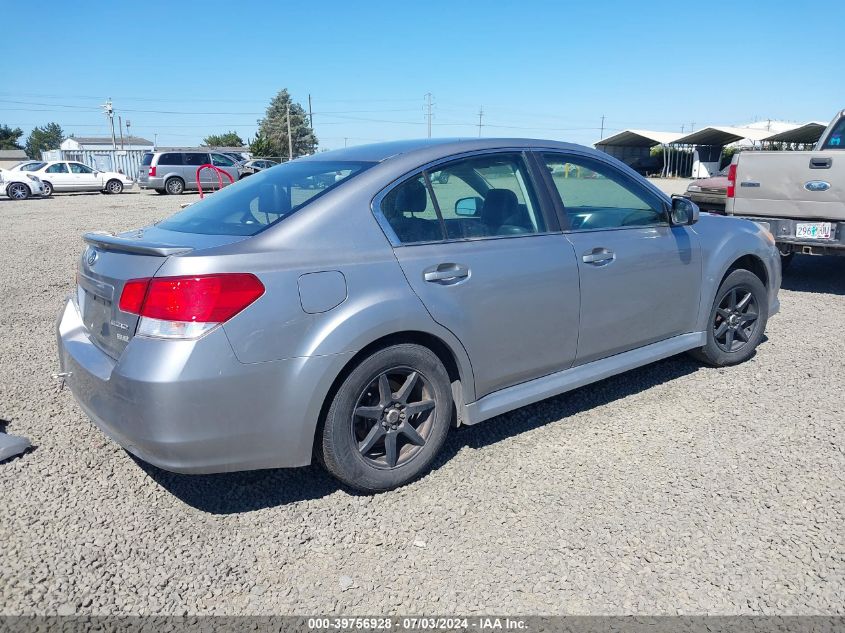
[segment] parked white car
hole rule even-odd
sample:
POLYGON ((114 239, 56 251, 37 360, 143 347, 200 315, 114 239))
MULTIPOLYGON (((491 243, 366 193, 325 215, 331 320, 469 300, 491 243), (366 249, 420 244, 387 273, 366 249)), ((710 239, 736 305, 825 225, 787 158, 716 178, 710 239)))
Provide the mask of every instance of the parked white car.
POLYGON ((44 186, 44 195, 48 196, 55 192, 67 192, 100 191, 104 193, 118 194, 123 192, 124 188, 133 186, 134 181, 122 173, 107 171, 98 171, 82 163, 73 161, 46 161, 44 165, 34 172, 41 180, 44 186))
POLYGON ((39 196, 44 195, 43 184, 39 177, 33 174, 25 172, 0 169, 0 192, 4 193, 11 199, 20 200, 24 200, 32 196, 39 196))

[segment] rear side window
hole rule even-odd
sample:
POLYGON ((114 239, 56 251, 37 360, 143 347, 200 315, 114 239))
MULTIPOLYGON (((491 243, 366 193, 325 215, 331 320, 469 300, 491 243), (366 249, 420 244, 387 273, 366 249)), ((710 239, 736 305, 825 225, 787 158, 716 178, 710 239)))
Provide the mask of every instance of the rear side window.
POLYGON ((821 149, 845 149, 845 117, 842 117, 836 124, 821 149))
POLYGON ((449 163, 424 174, 414 176, 389 192, 382 201, 381 212, 401 244, 409 244, 443 239, 444 235, 448 239, 473 239, 489 237, 530 235, 545 231, 545 223, 521 154, 486 154, 449 163))
POLYGON ((153 154, 149 153, 145 153, 142 158, 141 162, 141 166, 149 166, 152 164, 153 154))
POLYGON ((274 224, 283 220, 326 192, 353 178, 374 163, 365 162, 304 160, 290 162, 271 170, 262 171, 240 182, 235 187, 226 187, 158 224, 158 228, 182 232, 215 235, 236 235, 251 236, 274 224))
POLYGON ((381 209, 384 216, 400 243, 406 244, 435 241, 443 239, 442 226, 426 183, 424 175, 420 173, 391 190, 382 201, 381 209))
POLYGON ((179 166, 183 164, 183 155, 180 153, 165 153, 159 156, 158 165, 164 165, 179 166))
POLYGON ((205 164, 210 164, 209 155, 205 153, 199 153, 189 152, 184 154, 185 165, 196 166, 204 165, 205 164))

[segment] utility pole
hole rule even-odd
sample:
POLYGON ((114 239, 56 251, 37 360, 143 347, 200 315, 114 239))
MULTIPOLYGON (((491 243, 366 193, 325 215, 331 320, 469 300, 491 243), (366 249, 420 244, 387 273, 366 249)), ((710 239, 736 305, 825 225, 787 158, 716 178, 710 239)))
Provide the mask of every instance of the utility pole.
POLYGON ((312 106, 312 102, 310 92, 308 95, 308 102, 309 116, 310 126, 313 132, 314 125, 313 120, 312 106))
POLYGON ((481 137, 482 129, 482 128, 483 106, 480 106, 479 115, 478 113, 479 118, 478 127, 478 136, 481 137))
POLYGON ((121 150, 124 150, 124 144, 123 129, 122 116, 118 115, 119 123, 118 129, 120 130, 121 150))
POLYGON ((109 119, 111 128, 112 144, 113 142, 113 149, 116 149, 116 140, 113 117, 114 119, 114 111, 112 103, 110 96, 107 102, 101 106, 103 108, 106 115, 109 119))
POLYGON ((154 133, 154 149, 157 149, 157 133, 154 133))
POLYGON ((288 140, 289 150, 289 161, 293 159, 292 141, 292 137, 290 115, 290 103, 288 103, 286 107, 287 121, 288 140))
POLYGON ((130 130, 131 122, 128 118, 125 124, 127 135, 127 142, 129 146, 129 150, 131 151, 131 137, 130 130))
POLYGON ((427 124, 428 122, 427 130, 427 134, 428 138, 431 138, 432 118, 432 95, 430 92, 425 95, 426 99, 427 113, 427 124))
POLYGON ((344 148, 346 148, 347 147, 348 137, 344 137, 344 148))
POLYGON ((604 129, 605 119, 605 115, 602 115, 601 120, 601 125, 600 140, 604 139, 603 138, 604 129))

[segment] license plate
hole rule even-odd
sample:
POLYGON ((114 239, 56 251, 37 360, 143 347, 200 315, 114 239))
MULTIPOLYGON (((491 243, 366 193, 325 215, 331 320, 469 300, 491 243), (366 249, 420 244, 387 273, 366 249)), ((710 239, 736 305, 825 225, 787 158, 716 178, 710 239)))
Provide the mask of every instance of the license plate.
POLYGON ((818 223, 796 223, 796 238, 813 239, 830 239, 831 235, 831 230, 832 224, 828 222, 822 222, 818 223))

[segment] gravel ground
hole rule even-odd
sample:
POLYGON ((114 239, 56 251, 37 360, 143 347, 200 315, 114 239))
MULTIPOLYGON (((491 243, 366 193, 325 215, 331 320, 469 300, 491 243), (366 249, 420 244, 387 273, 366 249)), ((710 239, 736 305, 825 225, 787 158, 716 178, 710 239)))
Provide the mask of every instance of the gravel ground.
POLYGON ((710 613, 845 614, 845 471, 844 446, 845 259, 801 258, 785 277, 781 314, 771 321, 767 338, 752 361, 731 369, 704 368, 679 356, 453 433, 433 473, 400 490, 371 497, 352 495, 316 468, 191 477, 170 474, 137 462, 93 427, 66 391, 58 394, 49 374, 57 368, 53 324, 64 296, 70 292, 83 231, 127 229, 160 218, 195 196, 170 197, 135 193, 118 196, 68 195, 19 203, 0 198, 0 414, 10 432, 29 436, 37 447, 31 453, 0 465, 0 613, 193 614, 455 613, 638 614, 710 613))

